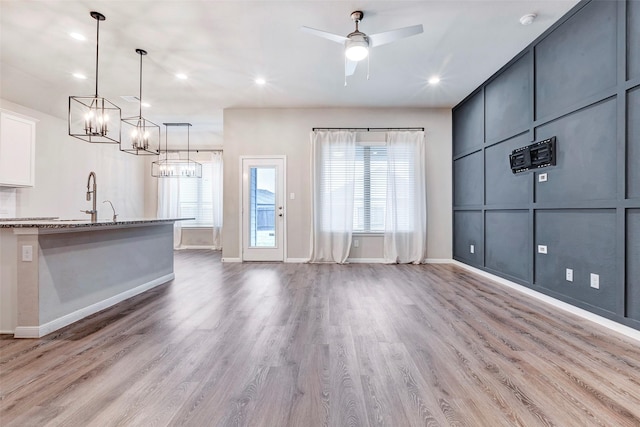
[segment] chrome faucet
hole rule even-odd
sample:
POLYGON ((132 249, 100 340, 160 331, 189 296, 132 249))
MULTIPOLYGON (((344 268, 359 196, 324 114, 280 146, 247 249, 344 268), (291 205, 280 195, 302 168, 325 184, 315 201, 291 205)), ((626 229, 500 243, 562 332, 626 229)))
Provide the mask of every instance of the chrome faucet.
POLYGON ((96 177, 95 172, 91 171, 88 177, 87 186, 86 201, 93 201, 92 210, 85 210, 81 212, 91 215, 91 222, 97 222, 97 209, 96 205, 97 193, 97 188, 96 177), (93 176, 93 185, 90 190, 91 184, 91 179, 93 176), (93 198, 91 197, 93 193, 93 198))
POLYGON ((113 211, 113 215, 112 220, 114 223, 117 222, 117 215, 114 207, 111 201, 110 200, 106 200, 102 202, 104 203, 108 203, 110 204, 113 211))

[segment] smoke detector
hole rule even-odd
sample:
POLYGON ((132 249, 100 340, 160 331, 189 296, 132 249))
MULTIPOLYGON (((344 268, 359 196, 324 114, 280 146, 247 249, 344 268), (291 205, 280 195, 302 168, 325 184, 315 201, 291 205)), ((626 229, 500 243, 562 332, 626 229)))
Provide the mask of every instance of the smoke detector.
POLYGON ((527 14, 521 17, 520 19, 520 23, 523 25, 529 25, 533 23, 537 16, 535 13, 530 13, 532 14, 527 14))

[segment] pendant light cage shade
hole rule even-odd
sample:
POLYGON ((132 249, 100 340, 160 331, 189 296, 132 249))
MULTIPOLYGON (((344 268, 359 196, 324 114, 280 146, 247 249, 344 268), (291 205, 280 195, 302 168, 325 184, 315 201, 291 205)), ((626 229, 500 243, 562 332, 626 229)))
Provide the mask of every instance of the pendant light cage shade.
POLYGON ((140 155, 158 155, 160 152, 160 126, 142 117, 131 117, 122 119, 122 129, 124 137, 120 144, 120 150, 131 154, 140 155))
POLYGON ((108 100, 99 96, 98 88, 99 74, 99 24, 106 19, 104 15, 93 10, 90 15, 96 22, 96 53, 95 96, 69 96, 68 123, 68 129, 69 135, 91 143, 102 143, 119 144, 121 136, 121 109, 108 100))
POLYGON ((120 150, 135 155, 158 155, 160 151, 160 126, 143 117, 142 114, 142 83, 143 79, 142 68, 142 57, 148 54, 144 49, 135 49, 136 53, 140 55, 139 82, 139 115, 122 119, 122 125, 125 139, 121 139, 120 146, 120 150))
POLYGON ((105 98, 93 96, 70 96, 69 100, 68 123, 69 135, 80 139, 90 143, 102 143, 119 144, 121 136, 121 109, 105 98))
POLYGON ((161 158, 168 153, 163 153, 158 161, 152 163, 152 176, 159 178, 202 178, 202 164, 189 159, 169 158, 161 158))
POLYGON ((151 176, 159 178, 202 178, 202 164, 195 161, 190 158, 190 147, 189 136, 190 123, 164 123, 165 127, 165 148, 160 150, 160 156, 159 160, 152 162, 152 167, 151 176), (169 127, 187 127, 187 142, 186 159, 180 157, 180 150, 168 151, 168 139, 169 127))

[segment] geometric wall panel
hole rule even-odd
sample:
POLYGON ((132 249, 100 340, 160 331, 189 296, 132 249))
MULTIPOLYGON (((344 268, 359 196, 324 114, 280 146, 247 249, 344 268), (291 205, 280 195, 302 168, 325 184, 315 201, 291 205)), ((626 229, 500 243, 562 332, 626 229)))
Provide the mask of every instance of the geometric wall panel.
POLYGON ((539 173, 547 173, 548 181, 542 182, 536 181, 536 202, 556 202, 598 200, 616 200, 617 178, 617 119, 616 98, 611 99, 588 107, 536 128, 536 141, 557 136, 556 148, 557 152, 556 166, 543 169, 539 173))
POLYGON ((593 1, 584 7, 540 42, 535 48, 536 58, 536 118, 540 119, 563 110, 568 107, 605 89, 615 86, 617 66, 616 58, 617 48, 617 1, 593 1))
POLYGON ((626 273, 627 303, 627 313, 629 317, 640 321, 640 209, 630 209, 627 213, 627 268, 626 273))
POLYGON ((526 173, 513 174, 510 167, 509 158, 509 154, 515 149, 531 144, 530 132, 521 135, 492 146, 486 148, 485 153, 485 171, 486 205, 499 204, 507 204, 517 206, 527 205, 532 202, 532 173, 526 173))
POLYGON ((616 275, 616 209, 591 209, 589 210, 553 210, 537 211, 535 217, 535 246, 547 245, 547 254, 542 254, 536 249, 535 262, 535 284, 540 286, 610 312, 615 313, 618 294, 616 275), (599 290, 591 287, 591 273, 599 274, 599 290), (566 281, 566 268, 573 269, 573 282, 566 281))
POLYGON ((485 107, 486 135, 487 141, 494 141, 504 139, 527 130, 532 119, 531 80, 531 55, 527 53, 506 69, 495 79, 486 86, 485 97, 485 107))
POLYGON ((480 151, 455 160, 454 165, 454 206, 482 205, 484 193, 483 186, 483 163, 482 152, 480 151))
POLYGON ((628 92, 627 97, 627 181, 627 194, 629 198, 640 198, 640 87, 628 92))
POLYGON ((516 60, 499 70, 453 109, 453 250, 455 259, 592 311, 640 330, 640 0, 581 0, 570 12, 517 55, 516 60), (517 174, 511 174, 508 156, 513 150, 556 136, 556 165, 517 174), (598 274, 600 288, 591 287, 591 274, 598 274), (566 268, 573 270, 573 282, 566 281, 566 268), (537 245, 547 245, 547 254, 537 252, 537 245))
POLYGON ((627 23, 627 35, 628 39, 627 46, 627 61, 628 79, 636 78, 640 78, 640 1, 627 1, 627 12, 628 16, 627 23))
POLYGON ((478 266, 482 266, 483 254, 482 227, 482 211, 454 211, 454 226, 455 230, 454 247, 454 257, 471 265, 478 266), (471 251, 471 245, 473 245, 473 254, 471 251))
POLYGON ((528 280, 531 266, 531 249, 529 219, 528 211, 522 210, 508 211, 487 211, 485 222, 485 267, 504 273, 509 276, 523 280, 528 280))
POLYGON ((459 108, 453 112, 454 123, 453 128, 453 153, 454 157, 460 154, 476 148, 480 148, 484 141, 484 109, 483 94, 481 90, 477 94, 472 97, 459 108))

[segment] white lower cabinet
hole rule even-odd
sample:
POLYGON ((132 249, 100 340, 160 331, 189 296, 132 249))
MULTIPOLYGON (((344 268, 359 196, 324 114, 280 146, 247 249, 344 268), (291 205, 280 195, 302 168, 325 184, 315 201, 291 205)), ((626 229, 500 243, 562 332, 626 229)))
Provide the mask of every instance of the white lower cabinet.
POLYGON ((36 119, 31 118, 4 110, 0 110, 0 186, 15 187, 31 187, 35 185, 35 161, 36 119))

